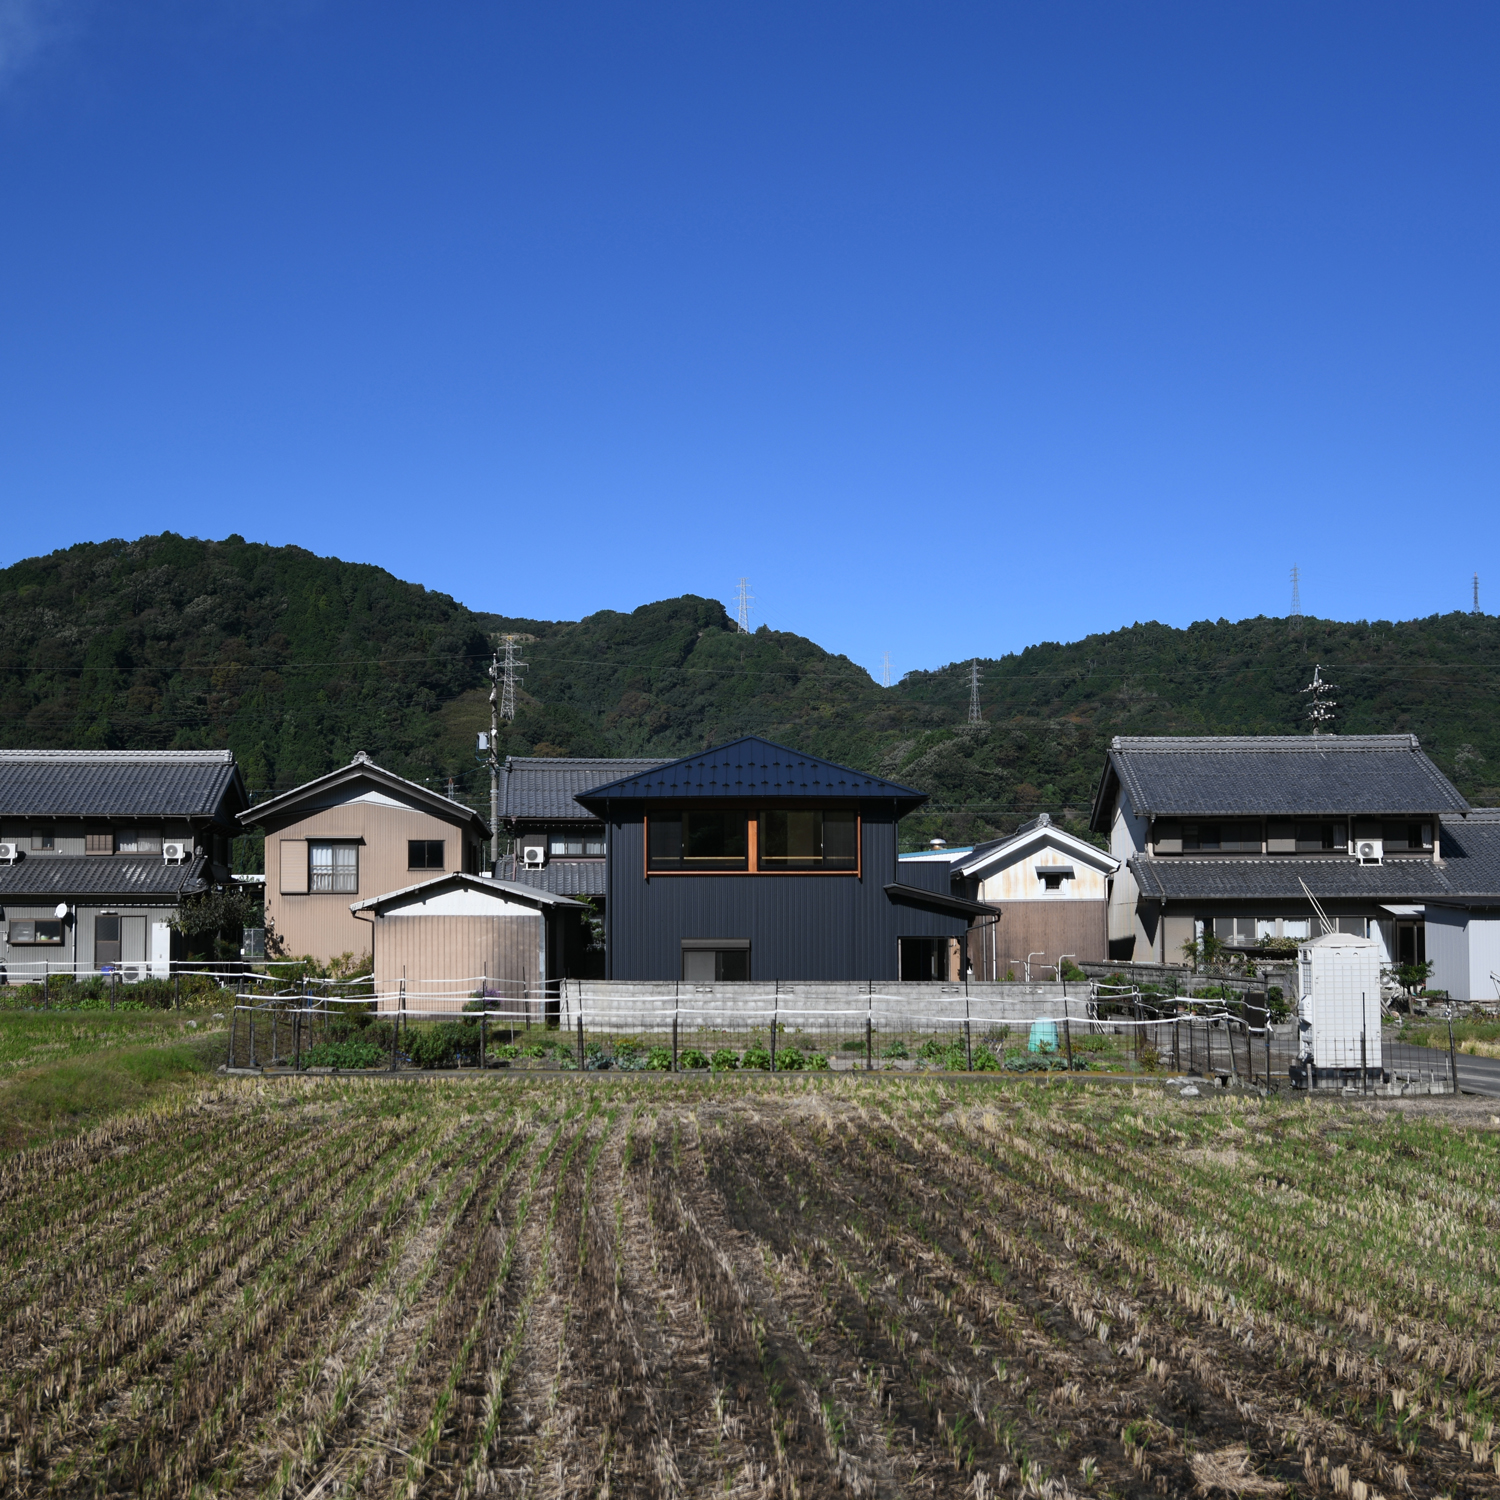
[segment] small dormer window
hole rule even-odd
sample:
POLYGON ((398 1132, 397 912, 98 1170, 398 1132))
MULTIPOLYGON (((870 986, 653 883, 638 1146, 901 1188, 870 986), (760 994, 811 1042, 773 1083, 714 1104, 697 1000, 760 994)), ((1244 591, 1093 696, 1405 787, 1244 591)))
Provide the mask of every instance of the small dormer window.
POLYGON ((1072 866, 1058 865, 1037 865, 1035 870, 1046 891, 1058 891, 1063 889, 1064 882, 1075 877, 1075 872, 1072 866))

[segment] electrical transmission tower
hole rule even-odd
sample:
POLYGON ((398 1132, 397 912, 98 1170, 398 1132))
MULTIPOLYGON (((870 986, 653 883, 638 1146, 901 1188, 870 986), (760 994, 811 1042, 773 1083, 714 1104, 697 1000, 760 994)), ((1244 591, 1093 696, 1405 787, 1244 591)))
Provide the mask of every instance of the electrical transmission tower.
POLYGON ((971 662, 970 687, 970 696, 968 721, 973 724, 982 723, 979 692, 980 676, 977 658, 971 662))
POLYGON ((1325 695, 1336 690, 1338 685, 1322 681, 1320 665, 1315 667, 1313 681, 1301 691, 1305 694, 1312 694, 1307 716, 1312 725, 1312 734, 1317 737, 1323 725, 1332 723, 1338 703, 1325 695))
POLYGON ((740 633, 749 633, 749 622, 750 605, 753 601, 754 596, 749 593, 747 580, 743 577, 739 580, 736 598, 737 612, 737 626, 740 633))
POLYGON ((882 680, 882 685, 888 688, 891 684, 891 659, 890 654, 887 650, 883 655, 882 680))
POLYGON ((513 634, 503 635, 504 657, 502 672, 502 687, 499 716, 509 721, 513 720, 516 713, 516 689, 519 679, 519 671, 529 665, 515 657, 517 636, 513 634))
POLYGON ((1479 598, 1479 576, 1476 571, 1473 576, 1473 596, 1472 613, 1476 615, 1481 614, 1479 598))
POLYGON ((1289 619, 1293 625, 1300 627, 1302 622, 1302 614, 1300 600, 1300 569, 1294 565, 1291 570, 1291 607, 1289 619))

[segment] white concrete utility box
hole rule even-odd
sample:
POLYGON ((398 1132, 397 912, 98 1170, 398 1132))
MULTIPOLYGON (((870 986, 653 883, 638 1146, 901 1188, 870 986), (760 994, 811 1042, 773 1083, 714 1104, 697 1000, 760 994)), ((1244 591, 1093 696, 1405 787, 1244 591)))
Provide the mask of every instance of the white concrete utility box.
POLYGON ((1298 953, 1300 1056, 1319 1070, 1359 1070, 1361 1066, 1374 1073, 1382 1072, 1381 1037, 1380 945, 1375 940, 1344 933, 1330 933, 1300 944, 1298 953))

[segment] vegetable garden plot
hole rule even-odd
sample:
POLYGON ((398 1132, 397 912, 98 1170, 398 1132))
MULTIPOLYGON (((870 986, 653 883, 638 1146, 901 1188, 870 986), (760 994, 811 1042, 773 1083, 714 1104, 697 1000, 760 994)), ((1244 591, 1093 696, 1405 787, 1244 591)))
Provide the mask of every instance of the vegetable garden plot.
POLYGON ((1289 1492, 1334 1497, 1500 1495, 1493 1428, 1500 1304, 1494 1197, 1496 1133, 1429 1117, 1239 1099, 1190 1103, 1084 1085, 736 1076, 673 1082, 609 1075, 488 1087, 478 1082, 230 1081, 196 1103, 11 1160, 0 1169, 0 1484, 17 1495, 449 1496, 530 1495, 1128 1495, 1289 1492))

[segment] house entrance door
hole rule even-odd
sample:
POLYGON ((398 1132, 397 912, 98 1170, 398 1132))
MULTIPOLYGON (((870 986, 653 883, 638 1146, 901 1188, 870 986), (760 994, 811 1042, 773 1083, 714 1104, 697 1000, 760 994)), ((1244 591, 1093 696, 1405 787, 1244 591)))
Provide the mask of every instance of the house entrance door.
POLYGON ((107 965, 119 965, 122 954, 121 929, 121 917, 117 914, 101 914, 95 918, 94 939, 94 969, 101 969, 107 965))
POLYGON ((1420 921, 1398 921, 1395 926, 1395 961, 1398 966, 1425 963, 1425 923, 1420 921))

